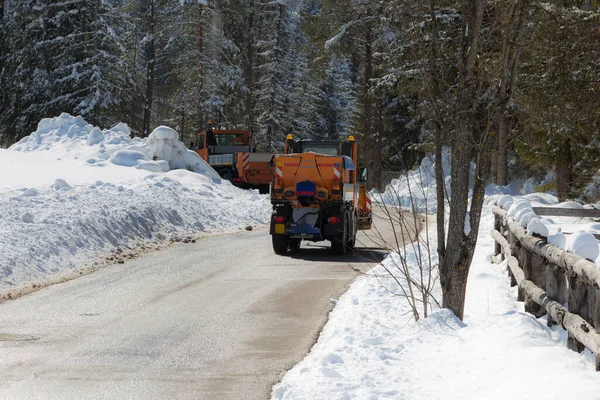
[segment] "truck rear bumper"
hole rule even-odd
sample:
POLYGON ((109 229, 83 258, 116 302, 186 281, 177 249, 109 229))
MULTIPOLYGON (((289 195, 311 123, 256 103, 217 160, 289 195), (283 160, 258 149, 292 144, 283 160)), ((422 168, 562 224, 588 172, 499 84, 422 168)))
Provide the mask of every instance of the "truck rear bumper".
POLYGON ((312 227, 307 225, 302 226, 290 227, 287 231, 291 238, 312 239, 322 239, 321 231, 317 228, 312 227))

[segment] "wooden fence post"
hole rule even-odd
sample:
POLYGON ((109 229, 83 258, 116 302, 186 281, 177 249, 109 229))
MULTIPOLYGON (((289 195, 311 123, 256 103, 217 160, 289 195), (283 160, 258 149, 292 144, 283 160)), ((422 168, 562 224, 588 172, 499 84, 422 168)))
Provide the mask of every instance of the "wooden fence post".
MULTIPOLYGON (((564 272, 558 266, 548 263, 546 266, 546 294, 561 304, 567 303, 568 295, 567 281, 564 272)), ((550 327, 557 324, 549 315, 547 321, 547 326, 550 327)))
MULTIPOLYGON (((595 295, 595 301, 593 313, 594 319, 594 323, 592 324, 595 328, 596 333, 600 333, 600 288, 593 288, 595 295)), ((596 371, 600 371, 600 354, 596 354, 596 371)))
MULTIPOLYGON (((569 278, 569 288, 570 288, 568 300, 568 309, 570 313, 577 314, 584 319, 587 320, 586 316, 588 307, 587 300, 587 288, 585 284, 578 279, 576 275, 570 273, 569 278)), ((582 351, 586 348, 569 333, 567 341, 567 347, 572 350, 578 352, 578 353, 582 351)))
MULTIPOLYGON (((525 254, 527 269, 524 268, 524 273, 525 279, 532 281, 537 286, 542 289, 546 287, 545 270, 547 261, 542 257, 527 251, 525 254)), ((525 311, 532 314, 537 318, 543 316, 546 312, 545 308, 539 305, 528 296, 525 297, 525 311)))
MULTIPOLYGON (((496 215, 494 217, 495 222, 494 223, 494 229, 499 232, 502 233, 502 219, 500 216, 496 215)), ((496 256, 501 255, 503 261, 503 254, 501 245, 497 242, 495 242, 495 248, 494 255, 496 256)))
MULTIPOLYGON (((531 264, 532 259, 531 254, 529 251, 522 247, 519 250, 517 259, 519 265, 523 270, 525 279, 531 280, 532 265, 531 264)), ((517 301, 525 301, 525 311, 528 312, 528 304, 532 303, 535 304, 523 291, 519 286, 518 292, 518 296, 517 301)))
MULTIPOLYGON (((514 257, 518 257, 519 250, 521 246, 520 245, 520 244, 512 232, 509 231, 509 242, 511 251, 511 255, 514 257)), ((507 268, 508 274, 510 278, 511 284, 510 282, 511 287, 517 286, 517 282, 513 274, 510 269, 511 268, 507 268)))

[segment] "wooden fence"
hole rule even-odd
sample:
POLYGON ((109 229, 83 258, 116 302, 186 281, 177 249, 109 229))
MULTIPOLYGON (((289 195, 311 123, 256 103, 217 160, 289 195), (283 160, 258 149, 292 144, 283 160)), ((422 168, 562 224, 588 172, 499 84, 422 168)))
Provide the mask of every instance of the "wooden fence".
MULTIPOLYGON (((539 317, 548 314, 548 326, 557 325, 562 326, 568 333, 567 347, 580 353, 586 347, 596 355, 596 370, 600 372, 600 272, 592 262, 548 243, 546 238, 528 235, 525 229, 511 217, 506 218, 506 211, 494 205, 495 226, 491 234, 495 241, 495 255, 492 261, 499 263, 506 258, 512 286, 518 286, 518 301, 525 301, 525 311, 539 317), (568 308, 563 307, 564 303, 568 303, 568 308)), ((532 208, 537 215, 554 215, 588 217, 600 216, 600 210, 578 210, 542 207, 532 208)))

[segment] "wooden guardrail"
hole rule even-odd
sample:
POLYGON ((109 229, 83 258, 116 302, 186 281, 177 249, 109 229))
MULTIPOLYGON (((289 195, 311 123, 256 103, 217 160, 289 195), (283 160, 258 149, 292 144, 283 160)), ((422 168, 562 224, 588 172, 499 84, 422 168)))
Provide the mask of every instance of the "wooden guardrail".
MULTIPOLYGON (((562 326, 568 333, 567 347, 580 353, 587 346, 596 356, 596 370, 600 372, 600 272, 592 262, 576 254, 570 253, 556 246, 547 243, 546 238, 528 235, 525 229, 510 217, 506 218, 506 211, 494 205, 495 226, 491 234, 495 241, 495 255, 492 261, 499 263, 506 258, 512 286, 518 286, 518 300, 525 302, 525 311, 539 317, 548 314, 548 326, 557 325, 562 326), (568 307, 563 306, 567 302, 568 307)), ((546 215, 543 210, 540 214, 546 215)))
POLYGON ((570 208, 548 207, 532 207, 533 211, 539 216, 556 216, 575 217, 579 217, 600 218, 600 209, 578 209, 570 208))

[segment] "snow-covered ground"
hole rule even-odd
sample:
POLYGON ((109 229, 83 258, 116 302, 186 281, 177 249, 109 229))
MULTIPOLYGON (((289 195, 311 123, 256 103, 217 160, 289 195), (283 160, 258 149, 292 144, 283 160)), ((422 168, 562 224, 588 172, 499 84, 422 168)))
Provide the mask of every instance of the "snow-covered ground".
MULTIPOLYGON (((506 215, 519 222, 522 227, 527 228, 527 233, 531 235, 536 234, 546 238, 549 243, 579 255, 594 262, 600 267, 600 246, 594 234, 600 234, 600 223, 585 218, 575 217, 539 217, 532 209, 535 205, 525 198, 506 195, 497 199, 496 203, 506 211, 506 215)), ((592 208, 591 204, 584 206, 575 202, 569 201, 552 205, 552 208, 564 208, 577 209, 592 208)))
POLYGON ((130 139, 128 127, 122 123, 106 131, 89 125, 81 118, 64 114, 59 117, 40 121, 38 130, 7 150, 0 150, 0 276, 0 294, 44 284, 87 268, 114 252, 129 254, 136 248, 181 240, 201 233, 241 229, 248 225, 257 226, 267 222, 270 214, 269 198, 254 191, 241 190, 222 180, 206 163, 177 140, 177 133, 166 127, 157 128, 148 139, 130 139))
MULTIPOLYGON (((594 357, 588 350, 579 355, 566 348, 566 333, 560 328, 547 328, 545 318, 538 319, 524 312, 522 303, 517 301, 517 288, 511 288, 505 263, 500 266, 490 263, 495 245, 489 234, 493 228, 492 204, 506 194, 522 195, 511 200, 524 199, 532 205, 548 206, 557 203, 556 198, 548 194, 522 194, 529 191, 531 185, 526 180, 525 185, 514 184, 509 187, 489 187, 477 244, 468 282, 464 322, 459 321, 449 310, 438 308, 428 317, 415 322, 411 320, 410 307, 404 298, 390 294, 398 291, 398 285, 387 278, 383 266, 377 266, 368 274, 357 278, 350 288, 337 302, 318 340, 307 357, 289 371, 273 389, 272 398, 285 400, 316 399, 528 399, 600 398, 600 376, 595 370, 594 357)), ((433 170, 432 163, 425 159, 421 169, 409 173, 412 195, 418 197, 416 209, 424 213, 427 200, 435 199, 435 185, 425 172, 433 170)), ((391 203, 411 208, 406 178, 401 178, 384 194, 391 203), (392 196, 398 197, 400 201, 393 201, 392 196)), ((404 256, 413 272, 417 272, 415 248, 410 246, 404 256)), ((435 221, 430 220, 429 225, 432 263, 435 267, 435 221)), ((382 263, 392 271, 399 256, 393 254, 382 263)), ((553 222, 570 223, 569 230, 575 232, 581 220, 558 221, 557 217, 553 222)), ((440 298, 440 287, 434 287, 433 294, 440 298)), ((436 208, 430 204, 427 208, 431 214, 436 208)))

